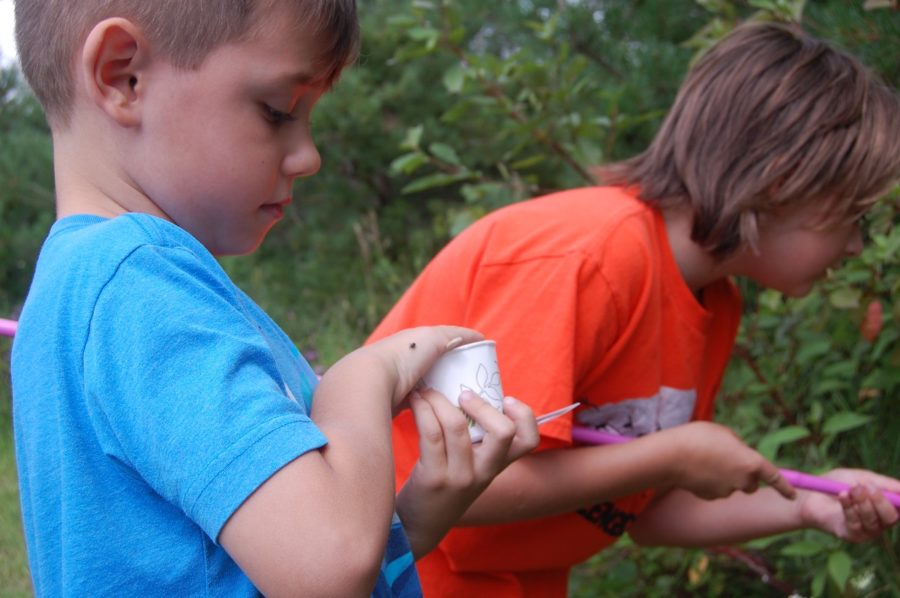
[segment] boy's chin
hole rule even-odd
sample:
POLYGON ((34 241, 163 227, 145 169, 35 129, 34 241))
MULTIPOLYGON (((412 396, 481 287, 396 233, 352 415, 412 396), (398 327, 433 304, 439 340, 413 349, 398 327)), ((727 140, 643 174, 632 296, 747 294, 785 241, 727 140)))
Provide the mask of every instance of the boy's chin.
POLYGON ((815 283, 797 284, 790 287, 781 289, 776 289, 784 295, 784 296, 797 299, 802 298, 810 294, 816 284, 815 283))
POLYGON ((218 257, 241 256, 250 254, 256 251, 262 243, 264 237, 242 244, 236 243, 232 243, 227 246, 213 247, 207 246, 207 249, 214 255, 218 257))

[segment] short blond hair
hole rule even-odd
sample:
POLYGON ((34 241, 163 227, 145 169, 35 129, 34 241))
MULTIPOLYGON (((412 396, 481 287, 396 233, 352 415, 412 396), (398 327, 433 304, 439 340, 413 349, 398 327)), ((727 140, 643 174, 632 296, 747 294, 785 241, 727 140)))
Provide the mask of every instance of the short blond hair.
POLYGON ((275 2, 292 2, 299 23, 310 28, 322 41, 321 58, 323 69, 330 74, 330 82, 338 76, 343 67, 355 58, 359 41, 359 33, 355 0, 16 0, 15 7, 17 45, 23 72, 52 124, 64 126, 68 121, 73 101, 73 65, 78 49, 92 28, 103 19, 117 16, 129 19, 141 27, 148 37, 176 67, 188 69, 197 68, 211 51, 226 43, 239 40, 251 33, 255 24, 275 2))
POLYGON ((662 126, 648 149, 634 158, 600 169, 604 182, 636 187, 641 199, 660 206, 689 205, 693 213, 692 239, 717 258, 725 258, 745 243, 754 244, 757 237, 757 215, 808 204, 820 205, 824 226, 860 216, 900 177, 900 97, 851 55, 807 34, 797 25, 754 23, 742 25, 711 48, 689 71, 662 126))

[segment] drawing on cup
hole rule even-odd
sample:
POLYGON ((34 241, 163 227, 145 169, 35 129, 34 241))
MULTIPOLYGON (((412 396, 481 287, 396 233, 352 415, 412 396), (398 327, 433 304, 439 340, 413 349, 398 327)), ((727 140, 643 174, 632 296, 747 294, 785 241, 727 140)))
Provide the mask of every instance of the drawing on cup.
POLYGON ((503 399, 499 371, 495 370, 492 372, 483 364, 479 364, 476 373, 476 382, 478 385, 478 390, 471 388, 464 384, 460 384, 460 392, 467 390, 474 393, 495 406, 501 403, 503 399))
MULTIPOLYGON (((502 413, 503 389, 498 366, 494 341, 480 341, 455 348, 444 354, 423 377, 423 384, 444 394, 451 403, 458 406, 458 395, 464 391, 470 391, 502 413)), ((485 431, 467 416, 471 439, 477 443, 483 436, 485 431)))

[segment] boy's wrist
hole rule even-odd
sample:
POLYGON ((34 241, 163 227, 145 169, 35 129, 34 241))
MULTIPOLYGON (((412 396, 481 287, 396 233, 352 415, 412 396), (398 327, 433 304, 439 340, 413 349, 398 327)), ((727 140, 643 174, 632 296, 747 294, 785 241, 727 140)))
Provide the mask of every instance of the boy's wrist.
POLYGON ((653 467, 656 471, 654 478, 658 480, 656 488, 660 490, 668 490, 677 486, 687 475, 687 467, 691 461, 692 457, 688 442, 682 442, 678 440, 679 432, 678 428, 669 428, 647 436, 647 451, 652 457, 653 467))

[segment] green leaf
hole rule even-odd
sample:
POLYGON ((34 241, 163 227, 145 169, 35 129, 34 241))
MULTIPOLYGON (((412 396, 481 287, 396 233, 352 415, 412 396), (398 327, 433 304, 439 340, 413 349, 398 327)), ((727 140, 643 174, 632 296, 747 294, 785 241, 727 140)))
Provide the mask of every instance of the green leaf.
POLYGON ((827 566, 828 572, 839 588, 843 591, 849 579, 852 569, 852 561, 850 556, 846 552, 838 551, 829 555, 827 566))
POLYGON ((814 341, 804 343, 798 350, 794 360, 799 364, 805 366, 817 359, 831 352, 832 348, 832 340, 829 338, 821 338, 814 341))
POLYGON ((851 379, 858 373, 859 369, 858 363, 849 360, 835 363, 830 365, 823 370, 822 376, 827 379, 833 378, 844 379, 851 379))
POLYGON ((443 83, 446 89, 451 93, 457 94, 462 91, 465 81, 465 70, 459 66, 454 66, 445 72, 443 78, 443 83))
POLYGON ((754 7, 776 12, 774 11, 778 11, 778 7, 774 1, 768 0, 750 0, 749 5, 754 7))
POLYGON ((846 380, 831 378, 819 381, 814 382, 812 388, 811 395, 816 396, 820 396, 839 391, 846 391, 851 390, 854 386, 846 380))
POLYGON ((410 27, 416 23, 415 18, 410 15, 392 15, 388 17, 387 22, 389 25, 397 27, 410 27))
POLYGON ((390 169, 392 173, 410 174, 416 170, 421 166, 429 162, 428 157, 422 153, 417 151, 405 154, 393 160, 390 165, 390 169))
POLYGON ((407 130, 406 135, 400 146, 405 149, 418 150, 424 130, 423 125, 417 125, 419 126, 412 127, 407 130))
POLYGON ((432 154, 443 162, 458 166, 462 164, 459 157, 455 150, 450 146, 446 144, 438 142, 434 142, 429 146, 429 150, 432 154))
POLYGON ((827 578, 826 572, 823 570, 817 573, 813 579, 811 584, 811 588, 812 596, 816 598, 823 595, 827 578))
POLYGON ((793 557, 809 557, 820 553, 826 548, 824 545, 814 541, 808 540, 800 540, 802 541, 795 542, 785 547, 781 552, 782 555, 793 557))
POLYGON ((510 166, 515 170, 521 170, 529 168, 544 161, 546 158, 546 156, 542 154, 538 154, 528 157, 524 158, 514 162, 510 166))
POLYGON ((758 298, 760 305, 771 311, 776 311, 783 305, 783 294, 771 289, 767 289, 759 293, 758 298))
POLYGON ((770 433, 763 437, 759 442, 757 448, 759 452, 769 460, 774 460, 779 448, 783 445, 798 441, 809 436, 810 432, 807 428, 800 426, 789 426, 770 433))
POLYGON ((864 425, 872 421, 872 417, 867 415, 861 414, 854 412, 842 412, 829 417, 826 421, 823 427, 823 433, 831 435, 847 431, 864 425))
POLYGON ((449 216, 450 226, 450 234, 454 237, 459 234, 478 219, 483 213, 469 209, 454 210, 449 216))
POLYGON ((853 288, 839 288, 829 294, 829 301, 832 306, 838 309, 854 309, 859 307, 861 302, 861 291, 853 288))
POLYGON ((439 33, 435 28, 421 27, 414 27, 407 30, 407 34, 412 40, 421 41, 429 40, 439 35, 439 33))
POLYGON ((450 185, 461 181, 470 179, 474 177, 473 173, 466 172, 466 173, 453 174, 437 173, 416 180, 408 184, 402 189, 402 193, 409 194, 429 189, 450 185))

